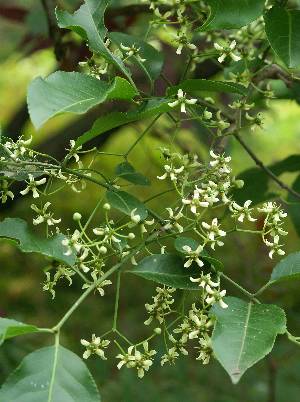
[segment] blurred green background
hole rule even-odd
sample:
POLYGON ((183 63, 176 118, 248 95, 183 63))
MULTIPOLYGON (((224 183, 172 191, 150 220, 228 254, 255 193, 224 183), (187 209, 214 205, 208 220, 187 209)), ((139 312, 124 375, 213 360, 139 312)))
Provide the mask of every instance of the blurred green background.
MULTIPOLYGON (((166 402, 243 402, 272 401, 274 389, 279 402, 296 402, 300 400, 300 350, 281 336, 271 355, 248 371, 237 386, 232 385, 228 376, 216 361, 205 368, 191 356, 183 356, 174 367, 161 367, 157 363, 143 380, 137 379, 136 373, 129 370, 117 371, 114 357, 117 351, 110 350, 108 362, 91 358, 87 363, 95 378, 104 402, 151 402, 159 400, 166 402)), ((90 127, 99 110, 94 111, 84 118, 65 115, 52 120, 36 133, 28 119, 26 108, 26 92, 29 82, 38 75, 46 75, 58 67, 48 38, 46 19, 39 1, 22 1, 0 1, 0 106, 1 124, 5 134, 15 137, 21 134, 33 137, 35 146, 57 152, 57 147, 61 150, 76 133, 75 128, 81 132, 90 127)), ((36 255, 22 254, 8 242, 0 241, 0 315, 44 327, 52 326, 79 295, 81 284, 75 280, 72 287, 62 286, 57 289, 57 297, 53 302, 50 295, 42 291, 43 271, 48 262, 36 255)), ((288 100, 271 100, 269 112, 264 113, 265 129, 244 134, 247 142, 261 159, 267 164, 278 161, 292 154, 300 154, 300 107, 296 102, 288 100)), ((274 262, 268 259, 266 251, 257 237, 232 235, 231 240, 217 254, 224 262, 226 272, 251 291, 258 288, 269 278, 274 262)), ((80 338, 89 338, 91 333, 101 334, 111 327, 114 296, 114 286, 107 288, 105 297, 93 296, 86 301, 65 326, 62 335, 62 343, 76 353, 81 354, 80 338)), ((143 323, 146 315, 144 305, 152 296, 155 286, 147 282, 124 276, 121 294, 120 327, 133 341, 142 339, 148 332, 143 323)), ((137 170, 144 172, 152 179, 151 189, 143 189, 142 198, 155 194, 165 188, 165 184, 155 180, 162 163, 158 148, 167 145, 173 129, 168 119, 161 119, 159 124, 138 146, 130 156, 137 170)), ((65 229, 73 227, 72 216, 75 211, 80 211, 85 218, 101 196, 101 191, 90 184, 82 196, 67 190, 54 196, 50 200, 55 207, 57 216, 62 218, 65 229)), ((28 352, 53 341, 46 335, 20 337, 7 342, 0 348, 0 384, 28 352)), ((299 283, 274 287, 265 294, 264 301, 278 304, 288 312, 288 324, 292 333, 300 335, 300 300, 299 283)), ((113 132, 99 146, 101 151, 123 153, 147 123, 143 122, 113 132)), ((202 157, 206 157, 209 143, 199 127, 186 125, 179 134, 177 146, 197 153, 202 157)), ((8 216, 21 217, 30 222, 32 218, 31 200, 23 198, 8 206, 0 206, 0 219, 8 216)), ((227 144, 227 151, 232 156, 235 175, 252 166, 253 162, 237 143, 232 140, 227 144)), ((286 253, 299 251, 299 239, 291 222, 288 221, 289 234, 286 239, 286 253)), ((119 158, 103 156, 97 163, 97 167, 112 176, 115 165, 119 162, 119 158)), ((152 202, 152 207, 158 209, 171 203, 173 197, 167 195, 161 200, 152 202)), ((287 184, 291 184, 296 174, 286 174, 281 177, 287 184)), ((77 2, 73 0, 59 3, 72 8, 77 2)), ((110 21, 111 25, 124 24, 132 24, 126 21, 110 21)), ((229 294, 239 295, 226 284, 229 294)), ((75 59, 76 46, 68 57, 75 59)), ((159 353, 163 353, 159 341, 156 346, 159 353)), ((96 219, 101 222, 100 212, 96 219)))

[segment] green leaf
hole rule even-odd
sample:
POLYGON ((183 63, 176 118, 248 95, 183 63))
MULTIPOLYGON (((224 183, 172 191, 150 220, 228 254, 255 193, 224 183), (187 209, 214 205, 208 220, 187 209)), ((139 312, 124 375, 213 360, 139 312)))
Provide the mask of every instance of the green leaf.
POLYGON ((212 345, 215 356, 230 376, 233 383, 237 383, 248 368, 252 366, 271 352, 277 335, 282 334, 286 331, 286 319, 284 311, 276 305, 256 304, 232 297, 228 297, 224 299, 228 305, 228 309, 222 309, 219 305, 215 305, 210 312, 216 316, 217 320, 212 337, 212 345))
MULTIPOLYGON (((196 250, 199 245, 199 243, 195 240, 191 238, 180 236, 178 237, 177 237, 174 243, 175 249, 179 252, 183 254, 185 254, 183 247, 187 246, 191 247, 192 250, 196 250)), ((218 271, 222 271, 223 269, 223 263, 215 258, 210 256, 204 249, 201 253, 201 259, 205 261, 206 261, 218 271)))
POLYGON ((240 28, 248 24, 258 18, 262 13, 264 8, 265 0, 237 0, 225 0, 206 0, 210 7, 210 14, 207 20, 198 30, 205 31, 219 29, 229 29, 240 28))
POLYGON ((7 339, 12 338, 16 336, 23 335, 31 333, 37 332, 40 330, 35 326, 26 324, 16 321, 12 319, 2 318, 0 318, 0 345, 7 339))
POLYGON ((190 277, 199 277, 200 273, 199 267, 185 268, 183 259, 179 256, 174 254, 155 254, 145 258, 139 262, 137 266, 127 272, 143 277, 145 279, 175 288, 191 290, 199 290, 198 284, 190 281, 190 277))
POLYGON ((288 10, 282 7, 274 6, 264 15, 265 24, 265 28, 268 40, 275 54, 290 68, 300 68, 300 10, 288 10))
POLYGON ((134 184, 139 185, 147 186, 150 185, 150 180, 146 177, 140 173, 135 171, 134 167, 129 163, 127 162, 123 162, 116 166, 115 172, 117 176, 134 184))
POLYGON ((31 119, 36 128, 40 127, 49 119, 59 114, 68 112, 78 114, 83 114, 93 107, 108 100, 115 99, 131 100, 137 93, 131 84, 126 80, 116 76, 111 84, 97 79, 88 75, 75 72, 69 72, 57 71, 44 79, 40 77, 33 80, 29 86, 28 95, 28 107, 31 119))
POLYGON ((291 254, 290 254, 281 260, 273 269, 269 283, 280 282, 295 279, 300 279, 300 252, 296 252, 291 254))
POLYGON ((73 14, 71 14, 66 11, 56 9, 56 15, 59 27, 69 29, 75 32, 88 41, 89 46, 92 51, 101 55, 108 62, 112 64, 124 74, 134 86, 130 73, 124 64, 122 60, 111 52, 109 50, 105 45, 105 38, 107 34, 107 30, 104 24, 104 15, 107 7, 111 0, 85 0, 84 4, 73 14))
POLYGON ((115 128, 129 123, 148 118, 155 116, 161 113, 164 113, 172 109, 167 105, 170 100, 163 98, 156 98, 144 103, 138 108, 134 110, 127 112, 115 112, 102 116, 96 120, 91 129, 78 138, 76 142, 76 147, 84 144, 96 137, 106 132, 115 128))
POLYGON ((130 216, 131 212, 135 209, 135 215, 139 215, 142 221, 147 218, 148 213, 146 208, 144 204, 132 195, 124 191, 119 191, 107 191, 106 197, 111 206, 116 209, 130 216))
MULTIPOLYGON (((298 198, 289 193, 287 199, 289 203, 287 205, 287 209, 288 215, 291 219, 297 233, 299 237, 300 235, 300 203, 298 198)), ((299 193, 300 193, 300 174, 293 183, 292 185, 292 189, 299 193)))
POLYGON ((175 86, 171 87, 167 89, 167 95, 170 96, 175 95, 179 88, 186 92, 191 93, 195 93, 200 91, 213 92, 236 93, 242 95, 247 95, 247 88, 240 84, 224 81, 216 81, 204 79, 188 79, 175 86))
POLYGON ((0 223, 0 238, 6 238, 15 240, 19 249, 24 252, 27 253, 35 252, 43 255, 71 266, 75 264, 75 255, 64 256, 65 248, 62 244, 62 240, 66 237, 60 233, 51 238, 44 238, 31 232, 27 224, 24 220, 17 218, 7 218, 0 223))
POLYGON ((140 49, 138 54, 141 58, 146 59, 145 62, 140 62, 137 57, 135 59, 139 66, 145 73, 149 79, 151 84, 157 79, 161 72, 163 66, 164 60, 162 53, 157 50, 152 46, 140 39, 136 37, 122 33, 118 32, 109 33, 109 37, 121 50, 121 44, 130 47, 134 45, 140 49))
POLYGON ((0 390, 0 400, 7 402, 100 402, 100 397, 95 383, 88 369, 82 360, 72 352, 60 346, 50 346, 35 351, 25 357, 18 368, 10 375, 0 390))

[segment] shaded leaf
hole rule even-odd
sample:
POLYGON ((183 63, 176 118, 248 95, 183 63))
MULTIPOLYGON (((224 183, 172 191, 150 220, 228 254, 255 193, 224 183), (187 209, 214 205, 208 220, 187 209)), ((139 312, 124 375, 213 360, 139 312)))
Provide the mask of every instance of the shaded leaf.
POLYGON ((123 125, 136 121, 152 117, 165 112, 169 111, 171 109, 168 105, 169 100, 162 98, 155 98, 147 102, 146 102, 136 109, 128 112, 115 112, 102 116, 96 120, 91 129, 79 137, 76 142, 76 145, 79 146, 84 144, 96 137, 110 130, 123 125))
POLYGON ((300 10, 288 10, 283 7, 274 6, 264 15, 265 25, 265 29, 269 43, 277 56, 290 68, 300 68, 300 10))
POLYGON ((248 368, 252 366, 271 352, 277 335, 282 334, 286 331, 286 319, 284 311, 276 305, 256 304, 232 297, 228 297, 224 299, 228 305, 228 309, 223 309, 218 305, 213 306, 211 313, 216 316, 217 320, 212 337, 212 345, 215 356, 230 376, 233 383, 237 383, 248 368))
POLYGON ((36 326, 32 325, 25 324, 11 319, 4 318, 0 318, 0 345, 7 339, 15 337, 20 335, 24 335, 30 333, 38 332, 39 330, 36 326))
POLYGON ((139 262, 137 266, 127 272, 143 277, 145 279, 153 281, 161 284, 180 289, 199 290, 198 284, 190 281, 190 277, 199 277, 200 271, 198 267, 185 268, 183 259, 179 256, 174 254, 155 254, 145 258, 139 262))
POLYGON ((0 400, 7 402, 100 402, 100 397, 95 383, 85 364, 77 355, 61 346, 50 346, 35 351, 25 357, 18 368, 10 375, 0 390, 0 400))
POLYGON ((137 93, 129 82, 122 78, 116 76, 111 84, 97 79, 88 75, 75 72, 69 72, 57 71, 44 79, 40 77, 36 78, 31 83, 28 90, 28 106, 31 119, 36 128, 40 127, 49 119, 59 114, 68 112, 78 114, 83 114, 93 107, 108 100, 115 99, 131 100, 137 93))
POLYGON ((116 166, 115 172, 117 176, 134 184, 146 186, 150 184, 150 180, 146 177, 140 173, 135 171, 134 167, 129 163, 127 162, 123 162, 116 166))
MULTIPOLYGON (((287 201, 288 199, 289 204, 287 205, 287 209, 288 215, 291 219, 297 233, 300 237, 300 203, 298 198, 289 193, 287 201)), ((293 183, 291 188, 300 194, 300 174, 293 183)))
POLYGON ((139 215, 142 221, 147 218, 148 213, 146 208, 144 204, 132 195, 124 191, 107 191, 106 197, 111 206, 116 209, 130 216, 131 212, 135 209, 135 215, 139 215))
POLYGON ((216 81, 204 79, 188 79, 175 86, 169 87, 167 91, 167 95, 171 96, 177 93, 178 89, 181 89, 186 92, 191 93, 200 92, 198 91, 213 92, 236 93, 242 95, 247 95, 247 88, 240 84, 224 81, 216 81))
POLYGON ((108 50, 104 42, 107 34, 107 30, 104 24, 104 16, 106 9, 110 2, 110 0, 85 0, 83 5, 76 11, 72 14, 62 10, 56 9, 56 15, 59 27, 69 29, 77 33, 83 38, 88 40, 88 43, 91 50, 99 54, 109 62, 119 69, 130 81, 134 85, 131 79, 130 73, 121 59, 108 50))
POLYGON ((295 279, 300 279, 300 252, 296 252, 291 254, 290 254, 281 260, 274 268, 271 275, 270 282, 270 283, 283 281, 295 279))
POLYGON ((66 250, 61 241, 66 237, 60 233, 51 238, 44 238, 31 232, 27 224, 24 220, 17 218, 7 218, 0 223, 0 238, 6 238, 15 240, 17 245, 20 250, 26 253, 35 252, 64 263, 70 266, 74 265, 75 261, 75 255, 67 256, 63 254, 66 250))
POLYGON ((265 0, 238 0, 238 4, 236 0, 206 0, 210 7, 211 8, 209 16, 207 20, 198 30, 204 31, 218 29, 229 29, 240 28, 248 24, 258 18, 262 13, 264 8, 265 0))

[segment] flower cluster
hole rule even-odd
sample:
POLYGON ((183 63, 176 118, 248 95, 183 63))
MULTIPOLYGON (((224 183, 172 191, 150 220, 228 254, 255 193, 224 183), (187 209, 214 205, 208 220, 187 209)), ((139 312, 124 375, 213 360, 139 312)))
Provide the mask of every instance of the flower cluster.
POLYGON ((283 223, 282 220, 287 217, 287 213, 282 210, 276 203, 270 202, 265 202, 261 208, 258 208, 259 211, 265 213, 266 217, 264 222, 263 235, 263 240, 266 246, 270 248, 269 257, 272 258, 275 253, 281 256, 285 254, 281 244, 279 244, 280 236, 284 236, 289 233, 282 228, 283 223))
POLYGON ((153 297, 153 304, 148 304, 150 303, 145 304, 145 308, 149 315, 149 318, 143 324, 148 325, 155 319, 161 324, 162 324, 166 316, 172 312, 171 307, 174 302, 173 293, 177 290, 170 287, 156 287, 157 294, 153 297))
POLYGON ((127 353, 122 353, 117 355, 117 357, 120 361, 117 366, 120 370, 124 365, 128 368, 136 368, 137 372, 139 378, 143 378, 145 371, 149 370, 153 363, 153 357, 157 352, 154 350, 149 350, 149 346, 146 340, 142 345, 144 349, 142 353, 136 346, 129 346, 127 353))

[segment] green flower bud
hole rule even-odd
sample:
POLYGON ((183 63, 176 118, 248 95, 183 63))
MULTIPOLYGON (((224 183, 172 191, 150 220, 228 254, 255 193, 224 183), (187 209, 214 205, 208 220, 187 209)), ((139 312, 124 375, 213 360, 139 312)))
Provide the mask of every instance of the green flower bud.
POLYGON ((82 219, 82 215, 80 213, 76 212, 73 214, 73 220, 76 221, 80 221, 82 219))

